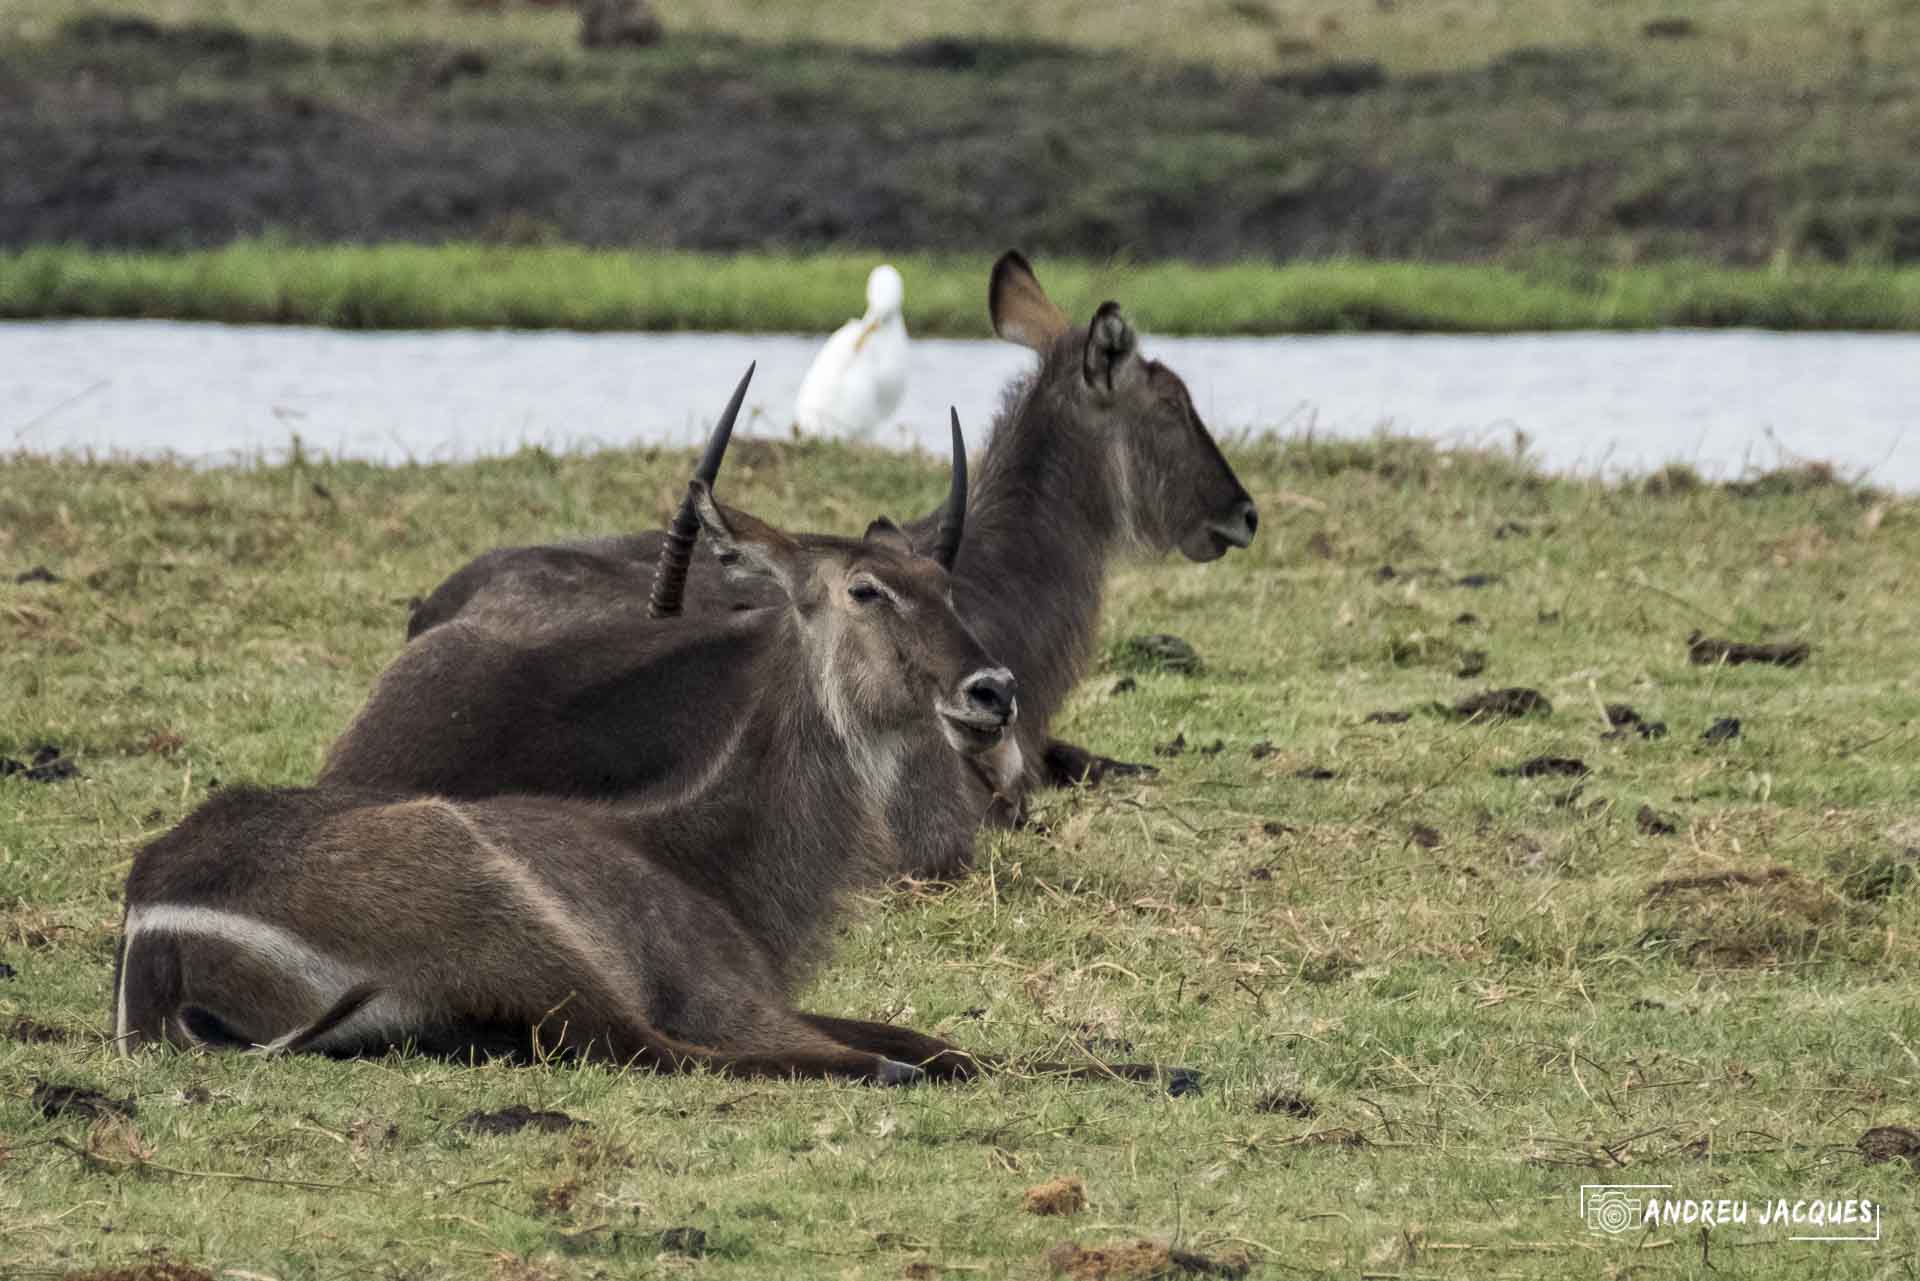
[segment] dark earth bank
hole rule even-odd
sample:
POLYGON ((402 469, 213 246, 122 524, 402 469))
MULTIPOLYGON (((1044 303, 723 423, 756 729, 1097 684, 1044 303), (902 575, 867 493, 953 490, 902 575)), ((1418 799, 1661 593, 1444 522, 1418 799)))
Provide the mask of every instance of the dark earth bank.
POLYGON ((1918 92, 1900 64, 1866 66, 1810 98, 1766 78, 1691 71, 1684 62, 1577 48, 1519 48, 1453 71, 1400 76, 1364 60, 1232 74, 1028 42, 940 39, 885 53, 822 45, 751 45, 723 37, 676 35, 651 48, 565 53, 518 47, 313 45, 206 23, 171 25, 132 15, 98 14, 72 20, 43 44, 0 40, 0 246, 66 241, 102 247, 200 247, 267 233, 319 241, 545 241, 705 249, 860 247, 1136 256, 1211 261, 1345 254, 1463 260, 1563 247, 1606 258, 1683 255, 1739 264, 1794 257, 1920 260, 1920 133, 1901 125, 1918 92))

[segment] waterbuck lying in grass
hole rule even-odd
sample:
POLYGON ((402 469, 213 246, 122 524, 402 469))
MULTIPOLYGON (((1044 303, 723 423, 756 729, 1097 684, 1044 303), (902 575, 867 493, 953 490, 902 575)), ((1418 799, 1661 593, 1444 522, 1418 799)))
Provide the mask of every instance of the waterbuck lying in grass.
MULTIPOLYGON (((461 617, 410 643, 382 675, 368 701, 329 752, 319 785, 467 799, 526 794, 618 801, 629 806, 671 807, 713 789, 741 754, 751 709, 765 688, 752 659, 774 625, 762 616, 806 608, 770 579, 742 579, 743 591, 765 583, 779 603, 767 610, 655 619, 677 613, 698 521, 691 500, 674 522, 651 599, 601 600, 588 612, 555 605, 562 618, 542 627, 501 630, 461 617)), ((969 865, 984 805, 1017 791, 1024 774, 1019 746, 1010 734, 986 751, 959 756, 941 740, 956 728, 928 720, 903 754, 888 788, 887 823, 899 858, 884 871, 946 876, 969 865)), ((956 415, 952 427, 953 467, 951 491, 936 523, 930 557, 944 572, 959 554, 968 487, 966 454, 956 415)), ((746 389, 744 378, 713 433, 692 492, 712 482, 746 389)), ((807 535, 795 541, 806 553, 852 555, 861 545, 833 535, 807 535)), ((968 696, 1011 717, 1013 694, 982 676, 968 696)), ((860 588, 861 603, 895 612, 914 611, 876 586, 860 588)), ((905 535, 888 524, 883 536, 905 548, 905 535)))
MULTIPOLYGON (((1011 388, 984 455, 969 508, 967 551, 953 566, 954 597, 961 613, 1008 663, 1022 684, 1021 743, 1029 784, 1068 785, 1113 770, 1139 770, 1048 737, 1048 726, 1091 659, 1108 563, 1124 551, 1158 555, 1177 549, 1194 561, 1210 560, 1250 543, 1257 527, 1257 511, 1199 417, 1182 380, 1169 369, 1138 354, 1136 334, 1115 303, 1103 304, 1086 327, 1075 327, 1047 296, 1024 257, 1011 251, 995 263, 988 302, 996 334, 1040 353, 1040 370, 1011 388)), ((507 638, 619 612, 647 593, 663 536, 650 533, 567 545, 506 548, 485 553, 438 586, 413 614, 408 635, 416 639, 456 619, 507 638)), ((696 561, 685 592, 687 613, 702 616, 775 603, 769 589, 727 581, 711 562, 696 561)), ((932 513, 906 527, 917 546, 930 546, 938 521, 932 513)))
MULTIPOLYGON (((695 666, 686 693, 694 718, 727 718, 731 741, 688 794, 665 806, 526 796, 467 801, 336 788, 224 791, 137 855, 126 888, 126 914, 115 979, 115 1034, 128 1049, 143 1042, 351 1054, 409 1045, 439 1053, 565 1053, 674 1071, 697 1065, 745 1075, 839 1076, 883 1083, 972 1075, 981 1062, 943 1042, 900 1028, 797 1012, 789 998, 818 954, 838 891, 896 861, 885 814, 914 754, 933 749, 979 756, 997 748, 1015 721, 1014 685, 950 606, 947 570, 913 551, 897 527, 877 520, 862 539, 809 547, 745 514, 720 507, 698 481, 693 494, 705 535, 732 571, 778 590, 787 607, 735 617, 656 624, 655 636, 713 650, 747 673, 752 697, 725 709, 702 706, 695 666)), ((1120 1074, 1147 1079, 1155 1070, 1134 1064, 1120 1074)))

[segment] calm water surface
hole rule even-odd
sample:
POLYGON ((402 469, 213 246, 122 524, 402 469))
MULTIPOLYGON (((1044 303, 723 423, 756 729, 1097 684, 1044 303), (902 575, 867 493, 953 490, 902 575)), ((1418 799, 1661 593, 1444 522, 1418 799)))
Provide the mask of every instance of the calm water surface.
MULTIPOLYGON (((568 451, 635 442, 688 443, 698 439, 748 360, 759 360, 749 430, 781 434, 818 336, 517 332, 349 333, 319 329, 118 321, 0 324, 0 452, 175 455, 203 462, 284 454, 296 435, 308 451, 387 462, 453 460, 512 451, 528 444, 568 451)), ((1147 338, 1145 349, 1183 374, 1215 432, 1365 436, 1383 428, 1452 442, 1509 445, 1518 431, 1550 469, 1612 475, 1684 460, 1717 477, 1803 458, 1825 459, 1886 486, 1920 492, 1920 336, 1733 331, 1479 336, 1360 335, 1247 339, 1147 338)), ((1027 352, 993 341, 916 340, 907 403, 880 442, 943 449, 948 402, 978 442, 1008 380, 1032 364, 1027 352)))

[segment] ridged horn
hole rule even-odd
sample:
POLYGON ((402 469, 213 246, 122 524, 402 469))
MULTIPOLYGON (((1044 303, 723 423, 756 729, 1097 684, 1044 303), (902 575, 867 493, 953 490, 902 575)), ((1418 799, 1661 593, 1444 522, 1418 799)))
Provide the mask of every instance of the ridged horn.
MULTIPOLYGON (((688 493, 670 523, 662 546, 649 600, 649 617, 655 620, 676 617, 682 612, 685 585, 693 550, 701 528, 694 504, 694 484, 690 481, 688 493)), ((736 420, 757 365, 754 361, 744 373, 714 429, 692 479, 711 488, 716 478, 736 420)))
POLYGON ((951 571, 957 557, 963 531, 968 491, 968 470, 965 444, 956 409, 950 408, 953 458, 950 491, 939 519, 932 556, 942 567, 951 571))

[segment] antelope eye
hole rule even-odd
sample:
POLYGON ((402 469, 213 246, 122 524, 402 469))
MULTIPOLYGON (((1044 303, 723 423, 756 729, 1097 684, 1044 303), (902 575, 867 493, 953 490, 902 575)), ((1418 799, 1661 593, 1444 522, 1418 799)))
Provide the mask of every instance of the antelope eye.
POLYGON ((849 589, 849 595, 852 600, 863 605, 873 603, 883 598, 884 593, 871 581, 862 579, 852 584, 849 589))

